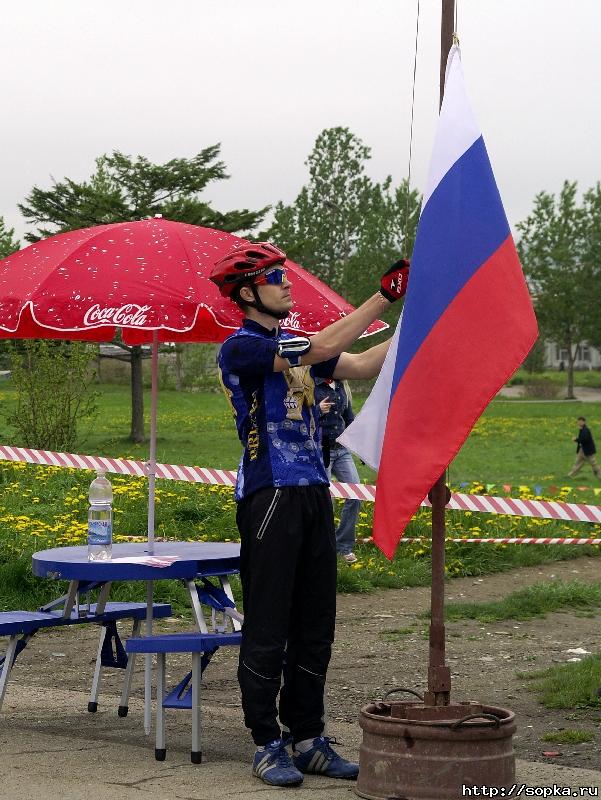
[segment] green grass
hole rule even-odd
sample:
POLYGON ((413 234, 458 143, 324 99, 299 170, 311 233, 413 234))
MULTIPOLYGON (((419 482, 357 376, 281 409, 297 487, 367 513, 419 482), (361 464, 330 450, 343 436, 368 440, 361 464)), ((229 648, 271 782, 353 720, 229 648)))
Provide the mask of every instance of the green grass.
POLYGON ((564 401, 548 403, 532 401, 516 403, 510 400, 494 400, 477 423, 467 442, 451 465, 450 474, 452 482, 479 480, 486 483, 555 486, 586 486, 589 490, 588 496, 594 502, 594 489, 601 486, 588 466, 572 479, 566 477, 575 457, 575 447, 571 438, 577 434, 576 417, 584 414, 593 433, 601 445, 601 404, 564 401))
POLYGON ((548 708, 566 709, 585 708, 601 708, 601 697, 596 693, 601 686, 601 654, 588 656, 579 662, 557 665, 545 670, 519 675, 529 681, 529 688, 538 694, 540 702, 548 708))
MULTIPOLYGON (((538 402, 517 403, 505 400, 494 400, 487 409, 450 468, 450 479, 453 484, 476 481, 488 484, 589 486, 591 498, 595 496, 592 490, 601 486, 586 466, 573 481, 565 477, 573 462, 575 449, 571 440, 576 431, 575 417, 583 413, 601 444, 601 403, 559 402, 548 403, 538 402)), ((185 393, 168 389, 159 391, 157 459, 164 462, 236 469, 241 452, 229 406, 222 393, 185 393)), ((77 452, 144 459, 148 458, 148 443, 134 445, 129 440, 130 411, 129 386, 105 384, 98 386, 100 415, 94 422, 82 426, 82 441, 77 452)), ((10 382, 4 382, 0 390, 0 405, 5 418, 14 405, 14 391, 10 382)), ((7 424, 0 421, 0 441, 16 445, 22 444, 7 424)), ((369 467, 360 466, 361 478, 372 481, 376 475, 369 467)), ((149 396, 146 392, 145 409, 148 431, 149 396)), ((355 397, 355 408, 360 408, 365 398, 355 397)))
MULTIPOLYGON (((584 410, 594 433, 597 429, 601 440, 601 404, 555 403, 514 403, 494 400, 450 468, 452 488, 468 492, 505 494, 502 484, 511 484, 513 496, 534 497, 533 485, 555 486, 553 496, 578 502, 600 502, 594 490, 600 488, 587 473, 570 483, 561 478, 573 459, 574 418, 584 410)), ((32 552, 52 546, 84 543, 90 472, 0 463, 0 565, 7 565, 8 573, 0 573, 0 607, 35 607, 45 590, 30 575, 27 564, 32 552)), ((229 407, 221 393, 185 393, 168 390, 159 392, 158 461, 235 469, 241 453, 229 407)), ((167 539, 236 540, 235 505, 230 489, 160 479, 157 483, 157 535, 167 539)), ((338 589, 345 592, 366 592, 378 588, 400 588, 430 584, 430 543, 417 544, 401 544, 391 563, 371 544, 357 544, 358 565, 339 564, 338 589)), ((599 548, 447 545, 447 577, 477 575, 599 553, 599 548)), ((147 459, 148 444, 135 445, 128 441, 130 408, 128 386, 99 385, 99 418, 89 427, 77 452, 147 459)), ((448 534, 460 537, 558 536, 569 535, 601 536, 601 526, 452 511, 447 513, 448 534)), ((112 475, 115 498, 115 541, 144 536, 146 525, 146 480, 112 475)), ((431 512, 421 509, 407 528, 407 536, 430 537, 431 512)), ((373 504, 363 504, 357 537, 368 537, 371 533, 373 504)), ((9 382, 0 385, 0 408, 9 412, 16 398, 9 382)), ((0 420, 0 442, 19 445, 14 433, 0 420)), ((373 482, 374 473, 361 465, 362 478, 373 482)), ((132 587, 119 591, 138 592, 132 587)), ((335 503, 337 515, 342 504, 335 503)))
POLYGON ((416 630, 415 626, 409 626, 409 627, 390 629, 381 632, 380 637, 386 641, 396 642, 402 640, 406 636, 416 633, 416 630))
POLYGON ((541 737, 541 741, 564 744, 576 744, 594 741, 595 735, 587 731, 574 729, 565 729, 546 734, 541 737))
POLYGON ((523 620, 540 617, 555 611, 571 611, 601 607, 601 583, 585 583, 577 580, 567 581, 540 582, 509 594, 503 600, 477 603, 447 603, 445 609, 446 619, 450 621, 465 619, 477 620, 485 623, 510 619, 523 620))

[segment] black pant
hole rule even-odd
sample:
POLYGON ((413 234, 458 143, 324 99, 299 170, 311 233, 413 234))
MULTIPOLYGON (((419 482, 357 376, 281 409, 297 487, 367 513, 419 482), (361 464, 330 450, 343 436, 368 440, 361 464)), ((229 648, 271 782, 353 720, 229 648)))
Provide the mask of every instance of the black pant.
POLYGON ((322 735, 324 727, 323 694, 334 634, 336 606, 336 554, 332 506, 328 486, 271 487, 257 491, 238 505, 237 522, 241 537, 241 574, 244 609, 244 620, 238 672, 245 722, 258 746, 263 745, 281 736, 276 703, 283 676, 279 707, 279 719, 297 741, 322 735))

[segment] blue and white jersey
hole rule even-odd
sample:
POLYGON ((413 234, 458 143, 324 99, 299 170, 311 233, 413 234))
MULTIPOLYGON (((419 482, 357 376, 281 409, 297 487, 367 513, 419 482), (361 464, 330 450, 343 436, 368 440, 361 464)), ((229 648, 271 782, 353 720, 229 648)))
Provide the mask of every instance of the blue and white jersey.
POLYGON ((231 404, 239 437, 245 449, 239 466, 235 497, 238 501, 262 488, 269 487, 328 484, 320 447, 319 412, 315 405, 314 389, 316 376, 331 378, 339 357, 315 365, 294 367, 282 372, 273 372, 273 364, 279 341, 293 335, 274 329, 270 331, 250 319, 245 321, 242 327, 224 341, 218 357, 221 384, 231 404))

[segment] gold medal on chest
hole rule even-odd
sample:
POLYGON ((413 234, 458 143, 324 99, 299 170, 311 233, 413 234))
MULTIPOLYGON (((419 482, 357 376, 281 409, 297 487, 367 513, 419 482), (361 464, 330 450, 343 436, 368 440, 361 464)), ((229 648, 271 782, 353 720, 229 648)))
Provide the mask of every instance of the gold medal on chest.
MULTIPOLYGON (((288 386, 288 391, 284 400, 284 404, 287 411, 286 418, 293 420, 302 421, 302 405, 313 406, 315 402, 314 395, 314 381, 309 366, 301 366, 299 367, 293 367, 283 373, 285 379, 288 386)), ((314 426, 313 415, 311 415, 311 434, 313 434, 314 426)))

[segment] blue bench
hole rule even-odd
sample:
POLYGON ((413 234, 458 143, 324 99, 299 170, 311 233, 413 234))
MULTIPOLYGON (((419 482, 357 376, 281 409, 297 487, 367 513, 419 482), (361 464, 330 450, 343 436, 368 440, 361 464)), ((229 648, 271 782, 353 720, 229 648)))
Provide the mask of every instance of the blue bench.
MULTIPOLYGON (((47 628, 93 623, 102 626, 93 680, 88 706, 90 712, 97 711, 101 672, 103 667, 110 668, 125 669, 124 683, 119 710, 119 716, 127 715, 127 705, 133 672, 134 658, 129 659, 119 637, 116 624, 118 620, 129 619, 133 621, 132 637, 138 637, 141 623, 146 617, 147 608, 145 603, 122 602, 108 602, 99 614, 95 603, 80 609, 74 608, 68 617, 64 617, 62 611, 49 610, 0 612, 0 637, 4 636, 9 637, 9 643, 4 657, 0 657, 0 710, 1 710, 11 670, 18 655, 38 631, 47 628)), ((167 604, 153 604, 153 619, 171 616, 171 606, 167 604)))
POLYGON ((201 709, 200 705, 201 679, 204 670, 219 647, 240 645, 241 631, 212 633, 200 632, 179 633, 130 639, 126 641, 126 650, 128 654, 140 653, 157 654, 157 689, 155 758, 161 762, 166 758, 164 708, 192 709, 192 735, 191 758, 192 763, 202 763, 201 738, 201 709), (165 689, 166 653, 192 653, 192 671, 168 694, 165 689))

